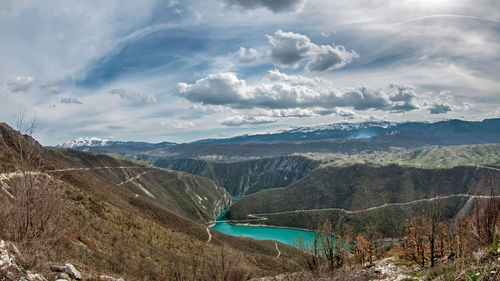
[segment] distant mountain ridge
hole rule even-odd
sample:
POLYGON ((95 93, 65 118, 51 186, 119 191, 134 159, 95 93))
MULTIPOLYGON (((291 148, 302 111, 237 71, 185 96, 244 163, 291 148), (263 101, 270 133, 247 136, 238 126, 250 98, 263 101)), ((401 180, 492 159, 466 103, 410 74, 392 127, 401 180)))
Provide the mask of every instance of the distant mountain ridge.
POLYGON ((486 131, 500 133, 500 118, 494 119, 486 119, 482 121, 466 121, 455 119, 446 120, 432 123, 430 122, 403 122, 381 121, 372 121, 357 123, 340 123, 302 127, 297 128, 274 133, 270 133, 250 135, 243 135, 230 138, 220 139, 208 139, 192 142, 192 144, 225 143, 256 142, 298 141, 311 141, 324 140, 369 138, 396 131, 413 131, 428 134, 440 134, 450 132, 486 131))
MULTIPOLYGON (((248 143, 283 142, 300 142, 325 140, 352 139, 365 139, 380 136, 394 135, 395 133, 408 132, 412 132, 436 136, 444 136, 451 134, 479 133, 489 135, 486 140, 495 142, 500 140, 500 118, 486 119, 482 121, 466 121, 455 119, 446 120, 432 123, 428 122, 410 122, 372 121, 357 123, 340 123, 302 127, 278 132, 258 134, 248 134, 229 138, 217 139, 205 139, 183 144, 184 145, 190 144, 195 145, 225 143, 248 143)), ((169 142, 154 143, 131 141, 117 141, 93 137, 87 138, 80 138, 57 145, 57 147, 72 148, 80 150, 87 150, 96 152, 100 152, 98 148, 107 147, 105 150, 116 150, 123 151, 128 149, 134 151, 143 151, 166 148, 178 145, 177 143, 169 142)))
POLYGON ((70 148, 82 151, 87 151, 101 153, 116 153, 126 155, 159 148, 164 148, 177 145, 176 143, 170 142, 153 143, 132 141, 119 141, 111 140, 95 137, 84 137, 75 139, 56 146, 57 147, 66 148, 70 148))

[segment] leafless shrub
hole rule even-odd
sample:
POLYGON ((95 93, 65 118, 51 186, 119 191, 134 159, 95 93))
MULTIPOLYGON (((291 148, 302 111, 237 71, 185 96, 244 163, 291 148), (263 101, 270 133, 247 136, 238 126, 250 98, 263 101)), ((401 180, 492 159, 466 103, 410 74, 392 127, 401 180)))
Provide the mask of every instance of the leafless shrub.
MULTIPOLYGON (((21 250, 20 262, 28 269, 41 266, 54 252, 55 247, 59 244, 64 234, 63 203, 63 194, 56 185, 56 180, 50 176, 41 172, 42 149, 29 135, 13 133, 14 144, 17 155, 15 160, 18 171, 9 178, 2 181, 3 187, 8 192, 0 193, 0 235, 5 239, 15 242, 21 250)), ((21 133, 32 134, 35 127, 35 118, 27 124, 24 111, 18 118, 17 127, 21 133)))

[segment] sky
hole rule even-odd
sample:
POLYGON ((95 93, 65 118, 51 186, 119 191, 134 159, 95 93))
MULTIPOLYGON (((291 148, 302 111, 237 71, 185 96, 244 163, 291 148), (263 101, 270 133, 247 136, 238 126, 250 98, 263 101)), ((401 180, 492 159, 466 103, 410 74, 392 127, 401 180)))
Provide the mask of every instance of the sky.
POLYGON ((500 7, 496 0, 190 0, 179 1, 133 0, 82 1, 60 0, 0 0, 0 121, 14 125, 21 112, 36 119, 35 137, 44 145, 54 145, 80 137, 96 137, 119 140, 187 142, 207 138, 219 138, 313 125, 374 120, 397 121, 434 121, 448 119, 480 120, 500 117, 500 7))

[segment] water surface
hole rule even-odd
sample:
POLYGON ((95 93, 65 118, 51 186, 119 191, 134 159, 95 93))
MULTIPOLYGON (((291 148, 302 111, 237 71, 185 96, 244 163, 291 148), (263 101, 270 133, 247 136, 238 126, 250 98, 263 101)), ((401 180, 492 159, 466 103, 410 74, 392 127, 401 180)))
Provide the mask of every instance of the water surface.
MULTIPOLYGON (((294 229, 280 228, 261 226, 253 226, 235 225, 224 222, 218 222, 211 228, 213 229, 232 236, 242 236, 252 238, 258 240, 275 240, 285 244, 301 248, 299 242, 302 241, 306 247, 312 243, 314 238, 314 232, 294 229)), ((224 211, 216 220, 220 220, 224 217, 225 213, 224 211)))

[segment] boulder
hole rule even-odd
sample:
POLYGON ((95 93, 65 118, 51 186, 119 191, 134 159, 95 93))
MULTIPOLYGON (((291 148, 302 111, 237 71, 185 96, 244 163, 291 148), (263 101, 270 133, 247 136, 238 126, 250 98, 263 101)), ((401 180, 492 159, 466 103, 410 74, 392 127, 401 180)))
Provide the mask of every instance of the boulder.
POLYGON ((81 274, 72 264, 66 263, 65 265, 67 269, 66 272, 72 278, 77 280, 81 280, 82 279, 82 275, 81 274))

